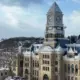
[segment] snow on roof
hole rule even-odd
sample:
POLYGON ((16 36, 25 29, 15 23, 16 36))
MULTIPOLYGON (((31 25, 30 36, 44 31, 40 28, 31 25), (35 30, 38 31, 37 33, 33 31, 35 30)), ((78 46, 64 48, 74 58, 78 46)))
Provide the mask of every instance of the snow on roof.
POLYGON ((68 51, 68 54, 74 54, 75 53, 73 49, 71 47, 68 51))
POLYGON ((9 70, 9 68, 0 67, 0 71, 7 70, 9 70))
POLYGON ((68 55, 63 56, 63 60, 68 61, 79 61, 80 59, 80 54, 79 54, 75 56, 70 58, 71 57, 66 56, 68 55))
POLYGON ((42 46, 44 44, 32 44, 35 46, 42 46))
POLYGON ((71 47, 80 47, 80 44, 73 43, 75 44, 66 44, 66 46, 71 47))
POLYGON ((74 53, 78 53, 78 52, 74 47, 74 53))
POLYGON ((58 45, 55 50, 55 52, 59 54, 59 53, 63 53, 64 51, 64 49, 59 45, 58 45))
POLYGON ((39 49, 40 53, 50 53, 54 50, 49 46, 44 46, 42 47, 41 47, 40 51, 39 49))
POLYGON ((38 53, 40 48, 44 45, 42 44, 35 44, 33 45, 34 47, 34 53, 38 53))
POLYGON ((30 56, 31 55, 31 51, 26 51, 22 53, 24 54, 22 55, 26 56, 30 56))
POLYGON ((43 44, 33 44, 34 48, 34 49, 31 53, 31 50, 28 51, 27 49, 24 53, 23 51, 23 55, 25 56, 30 56, 32 52, 32 54, 33 56, 36 52, 37 54, 40 48, 41 48, 43 44))
POLYGON ((22 54, 26 57, 31 57, 32 54, 32 57, 36 59, 37 57, 39 60, 39 56, 37 54, 35 57, 35 53, 30 51, 27 51, 22 54))

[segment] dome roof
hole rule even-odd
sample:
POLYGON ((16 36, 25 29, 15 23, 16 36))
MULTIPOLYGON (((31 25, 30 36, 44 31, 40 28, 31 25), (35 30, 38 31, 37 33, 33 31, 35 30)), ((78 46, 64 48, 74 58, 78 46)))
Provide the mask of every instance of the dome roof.
POLYGON ((64 52, 63 48, 59 45, 58 45, 55 50, 56 53, 63 53, 64 52))
POLYGON ((43 46, 40 50, 41 53, 45 53, 43 52, 48 53, 53 51, 53 49, 49 46, 43 46))

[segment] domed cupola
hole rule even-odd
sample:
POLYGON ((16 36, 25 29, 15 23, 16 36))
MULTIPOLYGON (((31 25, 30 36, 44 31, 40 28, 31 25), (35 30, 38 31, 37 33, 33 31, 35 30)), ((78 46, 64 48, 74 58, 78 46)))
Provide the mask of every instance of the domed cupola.
POLYGON ((70 47, 68 51, 67 54, 68 52, 68 57, 74 57, 75 53, 75 51, 71 48, 70 47))
POLYGON ((59 45, 58 45, 55 50, 56 53, 59 54, 63 54, 64 52, 63 48, 59 45))

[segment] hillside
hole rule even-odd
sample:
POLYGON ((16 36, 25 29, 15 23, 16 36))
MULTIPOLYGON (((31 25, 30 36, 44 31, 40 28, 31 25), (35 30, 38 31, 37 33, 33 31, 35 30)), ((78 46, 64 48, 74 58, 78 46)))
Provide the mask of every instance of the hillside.
POLYGON ((0 48, 7 48, 18 47, 19 43, 20 41, 24 47, 29 47, 31 44, 36 42, 37 43, 42 43, 43 42, 43 38, 39 38, 31 37, 14 37, 16 38, 12 38, 6 39, 1 42, 0 43, 0 48))
MULTIPOLYGON (((20 41, 24 47, 28 47, 31 46, 32 43, 43 43, 43 41, 44 39, 40 37, 35 38, 37 37, 16 37, 12 38, 6 39, 1 42, 0 43, 0 48, 7 48, 18 47, 19 43, 20 41)), ((80 44, 80 35, 78 36, 76 36, 72 35, 74 36, 70 36, 66 37, 70 40, 70 43, 76 43, 80 44)))

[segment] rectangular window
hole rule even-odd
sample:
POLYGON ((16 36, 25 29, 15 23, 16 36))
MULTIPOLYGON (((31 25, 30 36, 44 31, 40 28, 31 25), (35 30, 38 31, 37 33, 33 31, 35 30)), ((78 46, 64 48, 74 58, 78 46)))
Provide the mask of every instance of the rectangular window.
POLYGON ((49 71, 49 67, 47 67, 48 72, 49 71))
POLYGON ((43 67, 43 70, 45 70, 45 67, 43 67))
POLYGON ((64 64, 64 71, 67 72, 67 67, 66 66, 68 65, 64 64))
POLYGON ((74 77, 71 77, 71 80, 74 80, 74 77))
POLYGON ((33 76, 34 74, 34 69, 33 71, 33 76))
POLYGON ((56 74, 55 79, 56 80, 58 80, 58 76, 56 74))
POLYGON ((13 67, 13 71, 16 71, 16 69, 17 68, 13 67))
POLYGON ((45 71, 49 71, 49 67, 43 67, 44 72, 45 71))
POLYGON ((70 80, 70 76, 68 76, 68 80, 70 80))
POLYGON ((37 70, 37 76, 39 76, 39 72, 37 70))
POLYGON ((1 76, 3 76, 3 73, 1 73, 1 76))
POLYGON ((78 80, 76 76, 75 79, 76 80, 78 80))
POLYGON ((49 59, 49 55, 43 55, 43 58, 49 59))
POLYGON ((25 67, 29 67, 29 63, 25 63, 25 67))
POLYGON ((5 72, 5 75, 7 75, 7 72, 5 72))
POLYGON ((45 60, 43 60, 44 64, 49 64, 49 61, 45 60))
POLYGON ((25 61, 29 61, 29 58, 25 58, 25 61))
POLYGON ((58 65, 58 61, 55 61, 55 65, 58 65))
POLYGON ((58 72, 58 68, 56 66, 55 68, 55 72, 58 72))
POLYGON ((35 61, 35 67, 39 67, 39 62, 37 61, 35 61))
POLYGON ((34 59, 33 62, 33 68, 35 66, 34 63, 34 59))

